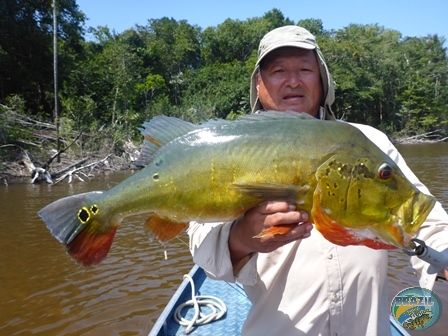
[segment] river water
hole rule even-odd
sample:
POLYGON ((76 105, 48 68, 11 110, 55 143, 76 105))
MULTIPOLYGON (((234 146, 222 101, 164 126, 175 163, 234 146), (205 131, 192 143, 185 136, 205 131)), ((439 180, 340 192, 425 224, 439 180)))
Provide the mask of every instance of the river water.
MULTIPOLYGON (((125 179, 130 173, 119 172, 114 174, 97 176, 87 183, 76 181, 71 184, 64 182, 57 185, 33 185, 26 179, 5 185, 1 180, 0 189, 0 335, 147 335, 161 311, 193 264, 187 246, 188 238, 186 234, 166 246, 168 260, 164 256, 165 247, 148 240, 142 229, 145 217, 137 216, 125 221, 118 231, 113 245, 106 260, 95 268, 84 268, 71 261, 60 244, 51 236, 37 215, 37 211, 49 203, 62 197, 92 190, 105 190, 125 179)), ((448 143, 437 144, 403 145, 399 147, 408 164, 448 210, 448 143)), ((406 256, 399 252, 390 252, 389 285, 390 298, 407 287, 418 286, 406 256)), ((441 298, 445 308, 441 320, 427 331, 431 335, 447 335, 448 325, 448 282, 437 282, 434 290, 441 298)), ((423 331, 412 335, 429 335, 423 331)))

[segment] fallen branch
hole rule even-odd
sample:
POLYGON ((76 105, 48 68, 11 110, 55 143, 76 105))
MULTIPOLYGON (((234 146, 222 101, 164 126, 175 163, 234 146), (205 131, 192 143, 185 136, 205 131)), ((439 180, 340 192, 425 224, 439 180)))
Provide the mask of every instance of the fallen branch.
POLYGON ((47 169, 50 165, 54 159, 64 152, 75 143, 78 138, 82 135, 83 131, 80 131, 80 132, 75 138, 72 142, 65 147, 56 152, 43 166, 42 168, 45 169, 47 169))
POLYGON ((68 183, 71 183, 73 177, 75 177, 81 181, 85 181, 78 175, 82 175, 86 177, 86 178, 90 178, 90 176, 84 173, 82 170, 88 168, 93 167, 93 168, 99 164, 102 163, 108 159, 111 154, 110 154, 101 160, 91 163, 87 165, 75 168, 71 170, 56 180, 55 183, 56 184, 60 182, 66 178, 69 177, 69 179, 68 183))
POLYGON ((421 134, 419 134, 409 137, 402 139, 402 141, 407 141, 420 138, 425 138, 431 136, 438 136, 433 133, 437 133, 441 131, 439 130, 435 130, 433 131, 421 134))
POLYGON ((404 144, 409 143, 434 143, 446 141, 448 137, 444 137, 443 131, 439 129, 436 130, 404 138, 401 138, 395 139, 395 142, 404 144))
POLYGON ((88 158, 84 158, 70 165, 59 171, 52 173, 52 177, 56 177, 61 175, 65 173, 75 167, 77 167, 83 164, 88 161, 90 157, 86 157, 88 158))
POLYGON ((50 129, 55 130, 56 126, 52 124, 43 122, 33 119, 28 116, 20 114, 14 111, 9 107, 5 105, 1 104, 0 103, 0 108, 2 108, 8 115, 8 119, 12 121, 14 123, 19 124, 25 127, 33 126, 34 127, 38 127, 44 129, 50 129))
POLYGON ((53 182, 50 174, 45 169, 41 168, 36 168, 30 158, 27 150, 23 150, 23 157, 22 161, 23 163, 27 168, 30 173, 32 178, 31 183, 33 184, 37 181, 45 181, 48 183, 52 184, 53 182))

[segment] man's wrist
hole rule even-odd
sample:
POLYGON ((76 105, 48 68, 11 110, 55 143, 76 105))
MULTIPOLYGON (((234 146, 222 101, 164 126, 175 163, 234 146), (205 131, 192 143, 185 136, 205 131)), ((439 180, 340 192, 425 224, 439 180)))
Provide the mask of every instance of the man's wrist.
POLYGON ((230 230, 229 238, 228 242, 230 257, 234 272, 234 274, 237 274, 245 264, 249 261, 251 257, 253 252, 248 248, 246 244, 242 244, 240 240, 242 233, 239 229, 238 219, 231 224, 232 226, 230 230))

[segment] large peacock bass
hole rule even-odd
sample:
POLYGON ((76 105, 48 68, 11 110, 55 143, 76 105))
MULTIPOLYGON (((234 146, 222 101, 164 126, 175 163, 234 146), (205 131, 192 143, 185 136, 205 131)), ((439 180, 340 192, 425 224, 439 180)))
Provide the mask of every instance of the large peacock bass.
MULTIPOLYGON (((403 174, 395 163, 354 126, 340 121, 320 121, 306 114, 270 111, 255 115, 244 116, 235 121, 214 120, 198 125, 170 117, 158 116, 143 125, 142 132, 145 138, 140 161, 147 167, 107 191, 85 193, 57 200, 38 212, 56 239, 67 245, 67 251, 76 261, 84 265, 99 264, 107 255, 118 227, 125 217, 148 212, 145 228, 162 243, 175 237, 185 229, 190 221, 207 222, 231 221, 249 209, 267 200, 287 200, 295 203, 297 209, 307 211, 311 220, 326 239, 338 245, 364 245, 374 249, 413 248, 412 239, 435 204, 435 198, 420 192, 403 174)), ((283 233, 293 228, 278 226, 263 231, 260 236, 283 233)))

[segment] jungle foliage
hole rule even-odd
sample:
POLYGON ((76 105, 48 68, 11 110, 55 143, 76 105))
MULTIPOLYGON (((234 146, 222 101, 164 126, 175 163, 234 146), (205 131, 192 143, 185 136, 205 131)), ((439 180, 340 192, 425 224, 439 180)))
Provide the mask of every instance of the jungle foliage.
MULTIPOLYGON (((297 24, 306 28, 316 35, 336 83, 336 101, 333 108, 338 118, 373 125, 391 135, 430 132, 437 130, 448 134, 448 63, 444 37, 433 35, 421 37, 403 37, 400 32, 375 25, 352 24, 339 30, 325 30, 323 22, 318 19, 304 19, 294 23, 275 7, 262 17, 252 17, 243 21, 228 19, 216 26, 203 27, 166 17, 148 20, 146 25, 137 25, 119 34, 106 27, 85 28, 86 17, 80 10, 75 0, 58 0, 59 72, 62 135, 68 137, 77 135, 81 130, 96 140, 83 142, 93 148, 107 137, 117 150, 129 139, 139 139, 137 127, 144 121, 158 114, 174 116, 195 122, 215 117, 231 119, 249 112, 249 78, 255 62, 258 44, 263 35, 272 29, 287 24, 297 24)), ((0 144, 14 143, 32 135, 17 124, 11 112, 40 122, 53 123, 53 57, 52 0, 3 0, 0 4, 0 97, 1 109, 0 144)))

